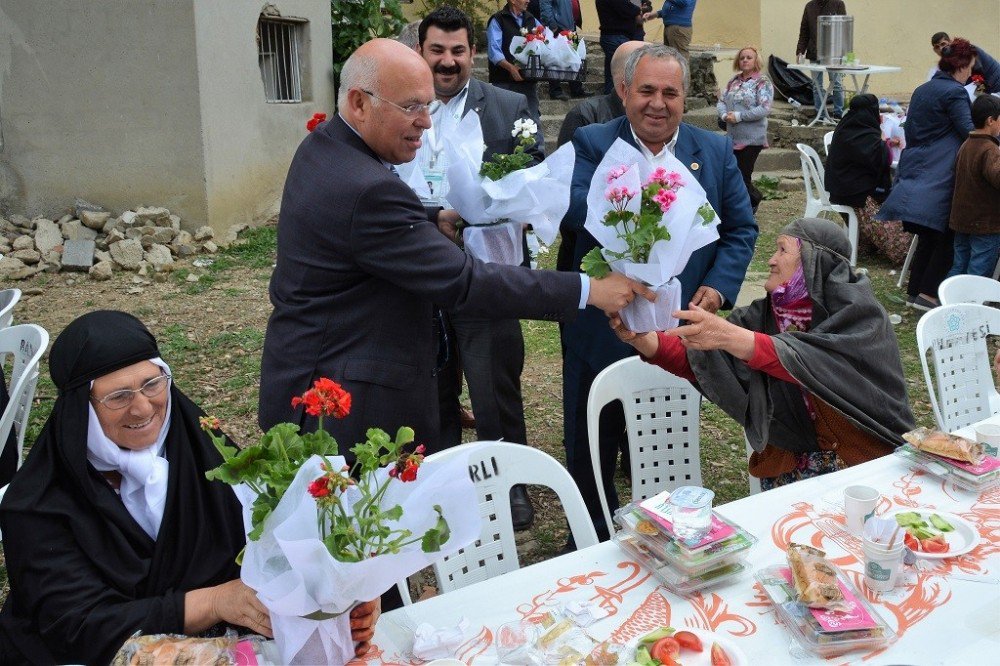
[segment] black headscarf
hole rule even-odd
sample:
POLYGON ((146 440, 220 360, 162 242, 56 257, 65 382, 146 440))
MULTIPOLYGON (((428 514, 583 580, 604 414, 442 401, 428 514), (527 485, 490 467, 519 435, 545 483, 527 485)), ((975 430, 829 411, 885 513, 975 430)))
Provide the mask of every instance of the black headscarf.
POLYGON ((835 130, 829 150, 825 174, 825 185, 832 203, 861 207, 865 204, 866 197, 870 195, 882 202, 886 198, 890 185, 889 151, 881 136, 878 98, 871 94, 863 94, 853 97, 849 110, 835 130))
MULTIPOLYGON (((875 297, 867 276, 854 274, 849 265, 850 244, 841 226, 827 220, 804 218, 787 225, 780 233, 800 239, 803 272, 814 311, 809 330, 778 333, 769 295, 731 313, 729 321, 747 329, 770 334, 780 363, 803 388, 836 410, 858 428, 895 447, 903 443, 901 435, 916 426, 909 404, 898 344, 885 310, 875 297)), ((806 409, 799 387, 748 367, 746 363, 723 351, 688 351, 688 358, 702 394, 743 425, 752 448, 760 452, 768 444, 797 453, 819 450, 813 423, 806 409)))
POLYGON ((146 633, 183 633, 185 592, 239 578, 239 569, 234 560, 245 542, 240 504, 229 485, 205 479, 205 472, 221 463, 221 457, 200 428, 199 418, 204 413, 175 387, 171 386, 170 427, 163 450, 169 464, 167 499, 162 522, 155 542, 133 519, 112 487, 87 460, 88 405, 90 381, 127 366, 159 356, 156 341, 139 320, 123 312, 99 311, 80 316, 57 337, 50 354, 50 374, 60 393, 52 412, 21 470, 15 476, 0 506, 0 523, 11 590, 0 616, 0 647, 5 663, 108 663, 126 638, 139 629, 146 633))

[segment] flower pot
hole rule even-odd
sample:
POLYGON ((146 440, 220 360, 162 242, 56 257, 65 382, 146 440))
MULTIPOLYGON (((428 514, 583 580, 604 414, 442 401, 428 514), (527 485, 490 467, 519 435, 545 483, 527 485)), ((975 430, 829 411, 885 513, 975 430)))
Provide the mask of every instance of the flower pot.
POLYGON ((524 260, 522 224, 508 220, 489 225, 474 225, 466 227, 462 232, 463 240, 466 250, 473 256, 484 262, 508 265, 521 265, 524 260))
POLYGON ((671 314, 680 308, 680 289, 678 280, 674 278, 667 283, 651 289, 656 293, 656 302, 651 302, 638 295, 631 303, 620 311, 620 317, 625 327, 634 332, 641 333, 666 330, 677 326, 679 321, 671 314))

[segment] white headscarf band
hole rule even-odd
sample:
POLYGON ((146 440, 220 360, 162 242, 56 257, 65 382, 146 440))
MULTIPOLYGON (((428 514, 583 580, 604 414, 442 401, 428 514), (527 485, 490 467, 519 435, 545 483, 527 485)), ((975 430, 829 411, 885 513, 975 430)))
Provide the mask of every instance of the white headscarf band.
MULTIPOLYGON (((122 449, 105 435, 92 403, 88 405, 89 413, 87 455, 89 462, 99 471, 116 471, 121 474, 120 497, 129 513, 151 538, 156 539, 164 512, 168 482, 169 463, 163 455, 163 448, 170 425, 171 403, 169 390, 165 418, 157 438, 151 446, 141 450, 122 449)), ((172 374, 167 364, 158 357, 148 360, 168 374, 172 374)))

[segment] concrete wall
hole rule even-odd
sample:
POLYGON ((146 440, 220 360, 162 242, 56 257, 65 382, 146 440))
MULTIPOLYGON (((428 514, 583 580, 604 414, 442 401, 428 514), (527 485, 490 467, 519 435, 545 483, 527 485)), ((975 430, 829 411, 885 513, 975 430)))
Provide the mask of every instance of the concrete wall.
MULTIPOLYGON (((931 34, 940 30, 969 39, 995 57, 1000 53, 1000 0, 964 0, 960 3, 943 3, 938 0, 846 0, 848 13, 855 17, 855 51, 863 62, 901 66, 903 70, 898 74, 874 76, 870 80, 873 92, 884 94, 907 94, 926 80, 926 74, 934 59, 929 42, 931 34)), ((772 53, 786 59, 793 59, 805 0, 699 0, 694 16, 693 45, 712 47, 717 43, 723 48, 738 48, 748 43, 759 45, 765 55, 772 53)), ((586 33, 596 33, 599 25, 593 0, 581 0, 586 33)), ((648 42, 662 42, 662 22, 658 26, 651 22, 646 25, 648 42)), ((659 8, 663 3, 653 0, 654 7, 659 8)))
POLYGON ((203 119, 204 163, 209 215, 214 228, 221 230, 235 223, 250 222, 276 209, 291 158, 306 133, 305 124, 314 112, 333 113, 335 93, 331 77, 331 33, 329 0, 271 0, 270 5, 283 16, 306 19, 300 51, 302 58, 302 103, 266 103, 258 61, 256 35, 257 23, 263 4, 260 0, 195 0, 194 6, 200 109, 203 119))
POLYGON ((187 217, 207 219, 201 145, 193 7, 190 2, 122 2, 114 0, 0 0, 0 129, 4 138, 0 153, 0 210, 36 215, 57 215, 67 210, 77 195, 119 210, 145 203, 165 206, 187 217))
POLYGON ((266 103, 257 57, 256 28, 263 0, 43 0, 0 0, 0 212, 58 216, 79 196, 117 212, 143 204, 167 206, 190 227, 208 223, 221 232, 233 224, 250 222, 275 209, 292 155, 306 132, 304 123, 316 111, 332 112, 334 96, 331 74, 329 0, 273 0, 270 4, 284 16, 308 19, 303 46, 303 103, 293 104, 266 103))

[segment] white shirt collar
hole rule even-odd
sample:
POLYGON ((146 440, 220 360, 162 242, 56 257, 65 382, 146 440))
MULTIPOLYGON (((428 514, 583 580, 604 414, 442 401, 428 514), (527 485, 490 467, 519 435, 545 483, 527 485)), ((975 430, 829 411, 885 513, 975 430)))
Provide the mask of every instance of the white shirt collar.
POLYGON ((634 131, 630 124, 629 126, 634 140, 640 151, 654 166, 659 166, 665 159, 668 150, 671 155, 675 154, 676 145, 680 130, 680 126, 675 132, 673 136, 664 146, 659 153, 654 155, 650 149, 641 141, 634 131))

